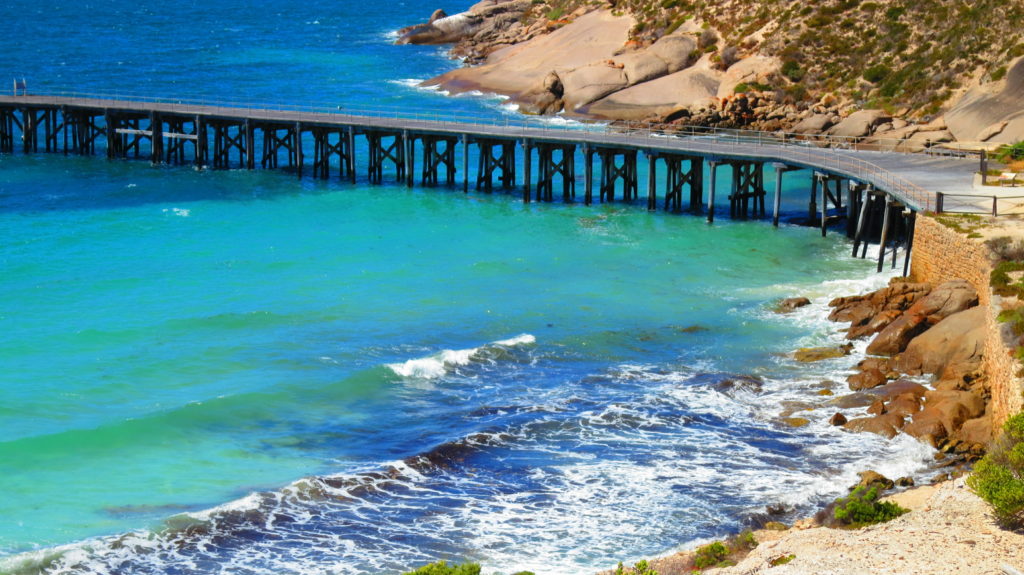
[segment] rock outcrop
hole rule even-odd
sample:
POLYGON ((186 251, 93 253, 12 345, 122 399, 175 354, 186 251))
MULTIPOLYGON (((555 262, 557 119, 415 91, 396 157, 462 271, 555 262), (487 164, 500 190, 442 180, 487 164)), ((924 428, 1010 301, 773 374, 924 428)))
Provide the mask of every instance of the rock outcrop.
POLYGON ((848 381, 855 398, 867 393, 876 399, 867 407, 867 416, 850 419, 842 424, 846 430, 872 432, 891 438, 901 431, 937 447, 943 447, 969 459, 979 455, 992 432, 991 422, 987 415, 988 392, 983 378, 979 376, 986 333, 987 307, 978 306, 978 294, 968 282, 961 280, 946 282, 930 290, 928 285, 895 280, 887 287, 865 295, 833 300, 830 319, 852 322, 848 337, 864 337, 878 331, 866 351, 894 358, 870 357, 860 362, 848 381), (901 373, 912 375, 930 374, 937 378, 932 390, 899 377, 901 373))
POLYGON ((976 87, 967 92, 945 116, 946 121, 952 136, 959 140, 1009 143, 1024 140, 1024 57, 1019 57, 1011 63, 1004 80, 976 87))

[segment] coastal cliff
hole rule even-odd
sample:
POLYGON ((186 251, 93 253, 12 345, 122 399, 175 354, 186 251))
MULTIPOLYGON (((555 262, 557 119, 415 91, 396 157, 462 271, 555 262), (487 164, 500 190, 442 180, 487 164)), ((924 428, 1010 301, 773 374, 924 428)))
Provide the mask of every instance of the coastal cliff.
POLYGON ((526 113, 571 115, 601 119, 789 131, 899 142, 903 149, 916 149, 952 141, 1014 142, 1024 137, 1024 112, 1017 89, 1024 80, 1024 44, 1020 27, 1012 24, 1024 18, 1024 5, 982 1, 966 6, 952 1, 930 2, 835 0, 806 6, 776 1, 646 1, 584 2, 580 0, 485 0, 454 16, 436 12, 428 23, 403 29, 399 42, 453 44, 452 54, 469 65, 426 82, 456 93, 474 90, 508 95, 526 113))

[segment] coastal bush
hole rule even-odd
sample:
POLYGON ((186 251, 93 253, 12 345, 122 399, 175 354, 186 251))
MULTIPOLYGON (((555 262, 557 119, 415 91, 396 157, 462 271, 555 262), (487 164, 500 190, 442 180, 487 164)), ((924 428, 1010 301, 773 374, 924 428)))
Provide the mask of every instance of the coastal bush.
POLYGON ((631 570, 628 570, 624 565, 620 561, 613 575, 625 575, 629 574, 636 575, 659 575, 657 571, 652 568, 646 560, 641 560, 635 564, 631 570))
POLYGON ((785 77, 794 82, 799 82, 803 79, 805 72, 795 60, 786 60, 781 67, 781 72, 785 77))
POLYGON ((887 78, 892 72, 891 68, 883 64, 877 64, 866 69, 862 76, 867 81, 873 84, 877 83, 887 78))
POLYGON ((999 161, 1004 163, 1021 160, 1024 160, 1024 141, 1020 141, 1012 144, 1005 144, 998 149, 995 154, 995 158, 999 161))
POLYGON ((1001 311, 997 316, 998 322, 1011 324, 1010 325, 1015 336, 1019 336, 1024 335, 1024 308, 1015 308, 1001 311))
POLYGON ((990 448, 988 452, 975 466, 973 472, 966 482, 972 490, 992 506, 994 514, 1002 526, 1012 529, 1024 529, 1024 411, 1008 419, 1003 427, 1003 434, 990 448))
POLYGON ((415 570, 402 574, 405 575, 480 575, 481 567, 478 563, 451 564, 450 566, 446 561, 442 560, 426 565, 422 566, 415 570))
POLYGON ((787 564, 797 557, 795 554, 791 554, 787 555, 782 555, 770 560, 769 565, 772 567, 774 567, 782 565, 787 564))
POLYGON ((694 559, 694 566, 699 569, 722 566, 726 559, 729 553, 729 549, 721 542, 716 541, 710 544, 699 547, 696 552, 694 559))
POLYGON ((1024 299, 1024 280, 1013 281, 1009 273, 1024 271, 1024 262, 1014 261, 1003 261, 996 265, 990 274, 990 285, 994 293, 1001 296, 1014 296, 1024 299))
POLYGON ((909 511, 894 503, 878 501, 879 489, 876 484, 868 488, 861 486, 855 489, 848 497, 837 499, 834 511, 834 516, 840 527, 856 528, 889 521, 909 511))

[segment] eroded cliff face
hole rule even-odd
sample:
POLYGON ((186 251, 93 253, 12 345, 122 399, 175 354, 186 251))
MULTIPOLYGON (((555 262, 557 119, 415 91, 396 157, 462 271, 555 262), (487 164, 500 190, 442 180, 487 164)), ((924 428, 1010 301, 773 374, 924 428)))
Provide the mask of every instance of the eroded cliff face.
POLYGON ((1024 3, 980 0, 969 5, 951 0, 912 2, 905 0, 828 0, 811 4, 774 0, 483 0, 464 12, 408 29, 400 42, 452 43, 452 54, 479 68, 448 74, 431 82, 453 90, 478 89, 510 95, 529 113, 569 113, 605 119, 635 120, 777 130, 798 128, 805 133, 825 133, 896 142, 906 150, 958 139, 1000 142, 1024 138, 1016 61, 1024 52, 1021 27, 1012 23, 1024 20, 1024 3), (853 112, 866 109, 879 111, 871 122, 844 122, 853 112), (960 110, 951 126, 934 119, 948 109, 960 110))

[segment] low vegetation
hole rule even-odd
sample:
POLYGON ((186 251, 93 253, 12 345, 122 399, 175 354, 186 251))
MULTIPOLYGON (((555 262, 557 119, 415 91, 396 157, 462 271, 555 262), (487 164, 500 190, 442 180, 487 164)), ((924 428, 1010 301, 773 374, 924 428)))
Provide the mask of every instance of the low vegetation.
POLYGON ((879 523, 887 522, 910 511, 892 502, 879 501, 880 491, 878 484, 869 487, 859 486, 847 497, 838 499, 833 510, 836 526, 853 529, 879 523))
POLYGON ((632 568, 626 568, 620 561, 613 575, 659 575, 657 571, 652 568, 646 560, 641 560, 635 564, 632 568))
POLYGON ((698 572, 705 569, 730 566, 734 565, 751 551, 759 545, 750 530, 746 530, 724 541, 718 541, 699 547, 696 551, 693 558, 693 568, 698 572))
POLYGON ((480 575, 481 567, 478 563, 449 564, 445 561, 441 560, 427 565, 422 566, 415 570, 402 574, 405 575, 480 575))
POLYGON ((1024 412, 1010 418, 1004 425, 1002 436, 993 444, 988 452, 975 466, 972 474, 966 482, 978 495, 992 506, 994 515, 1004 527, 1012 529, 1024 529, 1024 412))
POLYGON ((964 234, 969 238, 978 238, 982 237, 978 231, 987 226, 987 222, 980 216, 975 214, 936 214, 933 216, 936 221, 942 225, 958 233, 964 234))
POLYGON ((638 0, 535 0, 531 13, 553 21, 583 6, 612 6, 617 13, 629 13, 637 20, 631 34, 636 45, 647 44, 690 23, 703 31, 694 33, 701 51, 721 57, 761 53, 781 58, 783 75, 790 84, 777 86, 781 98, 815 100, 827 92, 843 96, 864 107, 883 108, 895 113, 904 108, 924 117, 935 113, 972 77, 984 82, 1001 80, 1007 74, 1006 63, 1024 53, 1024 3, 1001 0, 933 0, 926 2, 907 0, 823 0, 819 2, 794 2, 785 0, 638 0))

